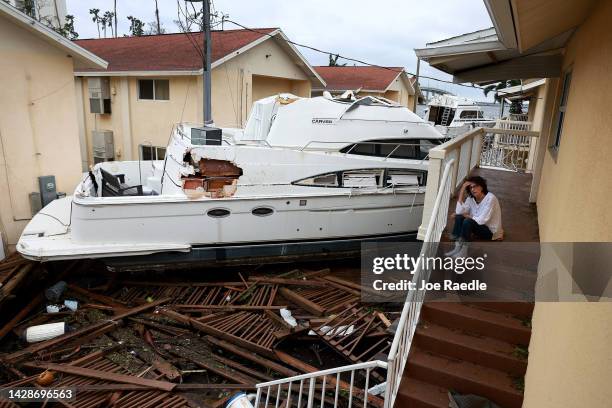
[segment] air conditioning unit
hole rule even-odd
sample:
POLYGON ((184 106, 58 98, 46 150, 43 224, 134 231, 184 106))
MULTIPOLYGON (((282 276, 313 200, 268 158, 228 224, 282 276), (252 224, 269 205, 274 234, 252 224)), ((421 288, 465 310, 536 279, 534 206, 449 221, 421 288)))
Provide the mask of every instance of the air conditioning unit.
POLYGON ((110 130, 92 130, 93 157, 96 164, 100 162, 114 160, 114 145, 113 132, 110 130))
POLYGON ((107 114, 111 114, 111 102, 110 79, 105 77, 92 77, 88 79, 88 84, 90 108, 90 113, 107 114))

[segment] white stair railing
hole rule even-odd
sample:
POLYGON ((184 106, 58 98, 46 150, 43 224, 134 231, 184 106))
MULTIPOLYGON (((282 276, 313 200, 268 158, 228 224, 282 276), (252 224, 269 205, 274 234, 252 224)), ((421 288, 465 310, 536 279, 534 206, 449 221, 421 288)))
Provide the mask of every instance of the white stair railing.
MULTIPOLYGON (((398 393, 403 373, 410 351, 413 338, 419 319, 422 306, 425 299, 426 290, 418 290, 410 291, 405 302, 388 358, 387 381, 385 395, 385 408, 392 408, 398 393)), ((426 232, 421 252, 424 257, 432 257, 436 255, 441 236, 446 226, 450 198, 453 190, 452 180, 453 158, 446 163, 432 213, 426 232)), ((416 287, 420 288, 422 281, 428 282, 431 272, 430 268, 422 268, 420 262, 416 269, 412 280, 417 283, 416 287)))
POLYGON ((257 391, 254 408, 280 407, 287 408, 293 406, 311 408, 316 404, 321 407, 328 406, 338 407, 339 403, 344 407, 361 406, 365 408, 369 406, 383 408, 384 403, 383 399, 368 392, 371 384, 370 379, 372 371, 379 368, 386 369, 388 363, 381 361, 372 361, 362 363, 333 368, 262 383, 256 385, 257 391), (358 386, 357 382, 363 386, 358 386))

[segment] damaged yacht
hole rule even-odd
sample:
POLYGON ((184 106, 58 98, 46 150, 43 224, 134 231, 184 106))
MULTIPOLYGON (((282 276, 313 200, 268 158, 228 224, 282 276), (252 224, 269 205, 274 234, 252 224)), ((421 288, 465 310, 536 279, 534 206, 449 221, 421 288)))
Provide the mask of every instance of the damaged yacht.
POLYGON ((287 256, 357 249, 363 240, 413 239, 420 224, 427 174, 427 151, 445 140, 435 129, 406 108, 378 98, 339 100, 328 97, 306 98, 281 95, 256 102, 245 129, 222 129, 182 123, 174 126, 164 160, 148 161, 103 162, 95 165, 76 188, 72 196, 53 201, 39 212, 23 231, 17 249, 26 258, 42 261, 82 258, 123 258, 137 256, 140 260, 170 255, 198 261, 260 256, 287 256))

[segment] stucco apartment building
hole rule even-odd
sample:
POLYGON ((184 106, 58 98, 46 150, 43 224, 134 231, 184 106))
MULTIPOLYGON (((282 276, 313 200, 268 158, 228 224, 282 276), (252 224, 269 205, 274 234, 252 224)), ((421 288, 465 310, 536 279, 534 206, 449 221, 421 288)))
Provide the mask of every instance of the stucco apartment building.
MULTIPOLYGON (((112 132, 111 140, 114 146, 101 155, 97 145, 98 156, 107 155, 106 159, 123 160, 136 160, 140 157, 149 159, 152 145, 154 158, 162 156, 173 125, 182 121, 202 123, 202 33, 178 33, 151 36, 80 40, 74 42, 109 62, 108 69, 87 69, 75 71, 80 128, 83 150, 84 167, 104 158, 94 158, 93 132, 105 130, 112 132), (91 102, 92 91, 98 99, 91 102)), ((313 87, 321 88, 326 84, 300 53, 289 43, 281 30, 276 28, 262 28, 251 30, 212 31, 212 114, 215 125, 226 127, 244 127, 254 100, 285 92, 309 98, 313 87)))
POLYGON ((561 2, 550 0, 484 0, 495 27, 431 44, 416 53, 432 66, 454 75, 454 81, 484 83, 505 79, 547 78, 544 83, 533 86, 530 107, 534 129, 540 132, 530 198, 537 206, 542 255, 539 266, 527 371, 523 408, 608 407, 612 398, 612 301, 610 297, 610 260, 602 259, 593 248, 612 241, 612 213, 609 208, 612 197, 612 123, 609 110, 612 105, 612 2, 605 0, 569 0, 561 2), (592 252, 590 273, 604 297, 582 294, 569 271, 576 257, 584 255, 584 248, 592 252), (548 241, 556 243, 552 251, 548 241))
POLYGON ((346 91, 359 91, 359 96, 372 96, 383 97, 405 106, 412 110, 414 106, 415 95, 419 95, 420 90, 416 87, 414 78, 409 76, 402 67, 347 66, 316 66, 315 71, 325 80, 326 86, 322 87, 313 87, 312 96, 320 96, 325 90, 334 95, 340 95, 346 91))
POLYGON ((31 193, 41 193, 38 178, 42 176, 55 176, 55 186, 48 185, 48 180, 42 187, 70 194, 78 182, 81 172, 76 100, 73 72, 81 67, 103 69, 107 66, 105 61, 54 32, 45 25, 27 16, 5 2, 0 2, 0 212, 0 230, 4 245, 14 246, 36 207, 41 205, 40 198, 31 193))

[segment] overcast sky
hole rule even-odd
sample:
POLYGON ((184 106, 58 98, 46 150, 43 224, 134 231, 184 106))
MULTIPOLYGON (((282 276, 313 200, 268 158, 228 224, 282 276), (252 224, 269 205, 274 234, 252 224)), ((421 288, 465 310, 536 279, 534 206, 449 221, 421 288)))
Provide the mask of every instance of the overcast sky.
MULTIPOLYGON (((229 18, 247 27, 280 27, 291 40, 300 43, 379 65, 394 66, 403 66, 412 74, 416 68, 416 58, 413 49, 424 47, 426 43, 493 26, 482 0, 435 0, 431 1, 395 0, 214 0, 215 9, 229 15, 229 18)), ((76 30, 81 38, 97 38, 97 29, 89 14, 89 8, 99 8, 102 12, 113 9, 113 0, 67 0, 68 14, 75 15, 76 30)), ((131 15, 145 22, 154 22, 155 0, 117 0, 119 35, 127 34, 129 26, 127 16, 131 15)), ((177 17, 177 0, 158 0, 161 23, 169 33, 178 29, 173 22, 177 17)), ((434 86, 479 100, 486 100, 482 91, 423 79, 420 84, 434 86)), ((312 65, 327 65, 329 56, 306 49, 299 48, 312 65)), ((421 74, 449 80, 450 76, 421 63, 421 74)), ((225 29, 239 28, 230 23, 225 23, 225 29)))

